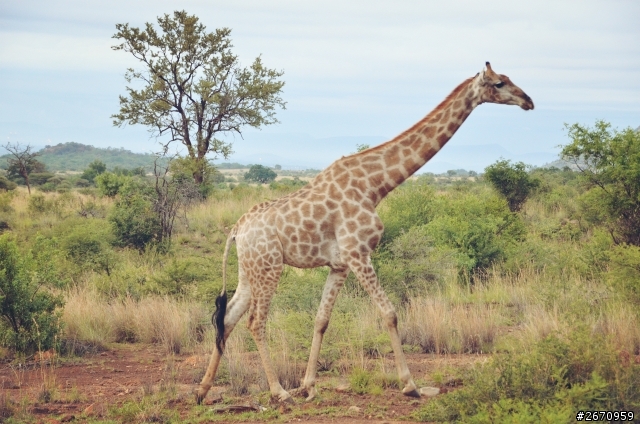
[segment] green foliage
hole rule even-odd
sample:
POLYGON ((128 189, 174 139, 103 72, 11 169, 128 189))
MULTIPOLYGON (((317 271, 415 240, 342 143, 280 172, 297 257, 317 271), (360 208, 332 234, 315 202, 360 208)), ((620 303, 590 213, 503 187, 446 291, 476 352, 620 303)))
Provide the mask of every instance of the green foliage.
POLYGON ((406 183, 390 194, 383 202, 378 209, 378 213, 385 227, 385 229, 380 246, 385 246, 404 232, 408 231, 412 226, 419 226, 427 223, 433 218, 434 212, 432 206, 435 199, 435 191, 429 185, 422 183, 406 183))
POLYGON ((478 273, 486 272, 491 266, 504 260, 510 253, 512 248, 524 239, 526 230, 520 217, 509 210, 501 199, 491 195, 476 195, 469 193, 459 193, 446 198, 439 198, 437 203, 434 207, 438 212, 431 222, 425 225, 426 234, 432 238, 436 246, 455 248, 457 264, 461 272, 472 277, 478 273))
MULTIPOLYGON (((125 75, 127 82, 142 82, 143 86, 139 89, 127 87, 127 96, 120 96, 120 112, 112 116, 115 125, 136 124, 147 125, 156 135, 171 134, 170 142, 178 141, 186 146, 190 158, 198 163, 204 163, 207 154, 229 156, 230 144, 216 138, 217 133, 235 132, 240 134, 243 126, 248 125, 256 128, 275 123, 275 109, 285 105, 280 96, 284 82, 278 80, 284 73, 264 67, 260 57, 256 58, 250 67, 241 69, 238 59, 231 51, 230 29, 223 28, 209 34, 198 18, 183 11, 175 11, 172 16, 167 14, 157 18, 158 26, 147 23, 144 29, 131 27, 127 24, 116 24, 117 33, 112 37, 122 42, 112 48, 130 53, 142 63, 143 71, 129 69, 125 75), (177 97, 172 93, 185 93, 177 97)), ((202 183, 201 174, 193 174, 197 184, 202 183)))
POLYGON ((52 202, 47 200, 44 195, 40 194, 35 194, 29 198, 28 203, 28 211, 32 214, 38 214, 46 212, 52 208, 52 202))
POLYGON ((244 174, 244 180, 248 181, 265 184, 275 180, 277 174, 271 169, 261 165, 252 165, 248 172, 244 174))
POLYGON ((125 186, 120 198, 116 201, 112 210, 108 218, 112 225, 114 237, 114 245, 122 247, 131 247, 143 251, 148 244, 159 241, 161 230, 161 224, 159 218, 154 210, 150 194, 150 188, 131 179, 125 186))
POLYGON ((307 184, 307 182, 302 180, 298 177, 294 177, 293 179, 289 178, 284 178, 277 181, 272 181, 269 186, 273 190, 279 194, 284 195, 297 190, 307 184))
POLYGON ((101 194, 108 197, 115 197, 125 185, 131 180, 130 176, 108 172, 104 172, 95 177, 95 182, 97 186, 100 193, 101 194))
POLYGON ((400 381, 394 376, 385 375, 368 371, 361 368, 355 368, 349 377, 349 381, 351 389, 354 393, 362 395, 364 394, 381 395, 384 393, 384 389, 392 388, 396 390, 401 388, 400 381))
POLYGON ((89 270, 97 272, 104 272, 109 276, 112 271, 116 262, 115 254, 109 245, 109 240, 113 237, 109 232, 109 228, 97 220, 86 220, 77 222, 72 228, 70 232, 64 234, 60 246, 67 258, 82 270, 89 270))
POLYGON ((610 264, 607 277, 614 287, 621 292, 640 300, 640 247, 631 245, 617 245, 609 252, 610 264))
POLYGON ((19 252, 15 243, 7 236, 0 236, 0 316, 3 320, 0 324, 0 340, 2 345, 26 354, 30 354, 40 349, 45 350, 52 347, 61 329, 60 314, 56 310, 64 305, 61 297, 52 295, 45 285, 52 282, 46 279, 52 275, 43 268, 38 269, 31 255, 19 252))
POLYGON ((573 422, 577 410, 638 410, 640 406, 640 392, 634 380, 640 377, 640 365, 619 362, 616 352, 601 348, 607 344, 602 338, 589 332, 584 326, 578 326, 566 340, 553 335, 537 343, 530 352, 497 354, 487 364, 475 367, 466 374, 464 387, 444 396, 440 396, 414 413, 414 417, 424 421, 446 422, 462 420, 475 423, 506 422, 549 422, 573 422))
POLYGON ((17 188, 17 184, 15 182, 11 181, 4 176, 0 174, 0 190, 9 191, 14 190, 17 188))
POLYGON ((29 179, 30 177, 30 183, 34 184, 35 185, 41 185, 46 183, 47 181, 55 176, 53 173, 49 172, 35 172, 30 174, 29 179))
POLYGON ((153 279, 158 286, 158 292, 162 294, 183 297, 187 296, 194 291, 196 283, 203 279, 202 271, 197 264, 189 260, 181 261, 173 259, 164 269, 162 274, 157 276, 153 279))
POLYGON ((486 168, 484 176, 501 195, 508 201, 509 209, 513 212, 519 211, 524 203, 530 195, 539 185, 540 181, 530 176, 526 171, 526 165, 522 162, 511 165, 510 160, 500 160, 486 168))
POLYGON ((96 159, 88 165, 88 168, 81 174, 81 178, 86 180, 90 182, 94 182, 96 177, 105 172, 107 168, 105 163, 98 159, 96 159))
POLYGON ((437 247, 424 225, 410 228, 390 242, 388 249, 376 251, 372 258, 376 267, 379 279, 385 291, 392 299, 396 299, 401 303, 405 303, 414 296, 423 295, 431 288, 439 286, 444 280, 447 270, 457 266, 455 250, 444 246, 437 247))
POLYGON ((611 129, 611 124, 598 120, 593 128, 576 124, 566 126, 571 143, 563 147, 562 154, 563 159, 574 163, 580 171, 581 180, 595 193, 588 200, 593 209, 603 211, 596 216, 598 221, 602 220, 609 227, 615 241, 640 246, 640 133, 629 127, 621 131, 611 129))

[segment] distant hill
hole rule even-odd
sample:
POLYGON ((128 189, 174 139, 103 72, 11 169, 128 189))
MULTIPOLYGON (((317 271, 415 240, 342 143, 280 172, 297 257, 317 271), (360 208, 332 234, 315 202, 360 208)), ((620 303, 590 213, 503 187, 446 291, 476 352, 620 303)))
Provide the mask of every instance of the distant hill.
MULTIPOLYGON (((128 150, 121 148, 99 148, 92 146, 74 142, 60 143, 54 146, 46 146, 39 151, 40 155, 37 159, 44 163, 49 171, 82 171, 88 167, 88 164, 97 159, 105 163, 108 170, 118 167, 128 169, 140 167, 150 168, 153 164, 155 156, 151 154, 146 154, 134 153, 128 150)), ((0 157, 0 167, 6 168, 6 159, 10 155, 4 155, 0 157)))

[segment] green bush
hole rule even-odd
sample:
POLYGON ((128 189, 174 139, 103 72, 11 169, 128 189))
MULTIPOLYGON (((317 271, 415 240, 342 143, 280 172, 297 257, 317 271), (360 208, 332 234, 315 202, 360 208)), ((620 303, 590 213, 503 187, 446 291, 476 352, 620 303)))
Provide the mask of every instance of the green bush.
POLYGON ((158 241, 161 233, 161 225, 158 217, 153 208, 149 193, 149 187, 131 180, 123 189, 122 195, 116 202, 108 218, 111 223, 114 236, 114 245, 122 247, 132 247, 142 251, 149 244, 158 241))
POLYGON ((472 276, 485 272, 494 265, 506 259, 518 243, 523 240, 526 232, 524 225, 520 217, 509 210, 503 200, 491 194, 476 194, 460 192, 449 196, 441 196, 433 207, 437 214, 432 221, 425 225, 426 234, 434 240, 434 245, 455 249, 457 264, 462 274, 472 276))
POLYGON ((92 183, 94 182, 95 178, 105 172, 106 172, 106 164, 98 159, 96 159, 88 165, 88 168, 83 171, 80 178, 88 181, 92 183))
POLYGON ((11 181, 4 176, 0 174, 0 190, 11 191, 11 190, 15 190, 17 188, 17 184, 15 182, 11 181))
POLYGON ((439 287, 443 282, 448 270, 456 268, 456 253, 454 249, 444 246, 436 246, 432 237, 428 235, 425 226, 410 227, 412 228, 393 239, 387 249, 379 249, 372 256, 380 282, 387 294, 394 300, 404 303, 417 294, 423 295, 431 289, 439 287))
POLYGON ((621 362, 616 352, 610 348, 605 339, 592 333, 584 326, 578 326, 567 339, 552 335, 534 345, 530 352, 497 354, 487 363, 471 369, 464 377, 465 385, 449 394, 437 397, 414 413, 414 417, 423 421, 447 422, 458 421, 477 423, 510 422, 539 423, 574 422, 576 412, 580 410, 634 410, 636 417, 640 409, 640 387, 636 384, 640 376, 640 365, 621 362))
POLYGON ((181 261, 174 259, 163 269, 163 273, 154 277, 153 280, 158 286, 158 291, 160 294, 185 297, 194 291, 196 283, 203 279, 202 270, 198 265, 189 260, 181 261))
POLYGON ((0 192, 0 212, 5 213, 9 213, 14 211, 13 207, 11 205, 13 199, 15 195, 15 192, 11 191, 9 191, 4 193, 0 192))
POLYGON ((499 193, 508 201, 509 209, 513 212, 519 211, 527 199, 540 184, 539 180, 530 176, 526 170, 526 165, 522 162, 511 165, 510 160, 500 160, 486 168, 484 176, 499 193))
POLYGON ((14 241, 5 236, 0 236, 0 315, 2 319, 0 326, 0 340, 2 345, 26 354, 30 354, 38 350, 46 350, 52 347, 61 329, 60 314, 56 311, 64 305, 61 297, 51 294, 46 286, 50 282, 45 280, 48 273, 38 272, 31 255, 20 254, 14 241))
POLYGON ((50 211, 53 205, 52 202, 47 200, 44 195, 39 194, 35 194, 30 196, 28 201, 27 210, 32 214, 39 214, 44 213, 50 211))
POLYGON ((619 291, 627 295, 633 296, 636 300, 640 300, 640 247, 631 245, 618 245, 613 247, 609 254, 610 260, 610 265, 607 276, 610 283, 619 291))
POLYGON ((429 185, 422 183, 406 183, 390 194, 383 202, 378 209, 378 213, 385 227, 384 233, 381 242, 382 247, 386 246, 393 240, 412 227, 426 224, 432 219, 434 214, 433 207, 436 197, 435 192, 429 185))
POLYGON ((116 259, 108 243, 111 236, 108 232, 108 228, 102 222, 90 220, 87 222, 75 224, 70 232, 66 233, 61 241, 61 247, 68 259, 83 270, 90 270, 98 272, 105 272, 108 276, 112 272, 116 259))
POLYGON ((95 177, 95 181, 99 191, 103 195, 109 197, 114 197, 119 194, 122 189, 131 179, 131 177, 124 175, 120 175, 113 173, 107 172, 103 172, 95 177))

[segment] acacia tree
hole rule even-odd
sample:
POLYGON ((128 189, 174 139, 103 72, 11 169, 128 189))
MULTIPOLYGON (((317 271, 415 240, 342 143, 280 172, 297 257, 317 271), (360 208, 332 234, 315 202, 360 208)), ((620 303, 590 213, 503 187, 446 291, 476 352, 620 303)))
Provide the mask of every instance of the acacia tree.
POLYGON ((8 143, 3 147, 14 157, 7 158, 7 174, 11 177, 22 177, 30 195, 30 184, 29 175, 33 172, 43 172, 45 169, 45 165, 36 159, 39 154, 38 152, 33 152, 30 145, 22 146, 18 143, 14 144, 8 143))
POLYGON ((595 215, 600 215, 616 244, 626 243, 631 245, 640 246, 640 132, 629 127, 621 131, 612 130, 610 123, 601 120, 596 122, 593 128, 577 124, 566 125, 571 142, 563 148, 561 154, 563 159, 573 163, 580 172, 581 179, 591 189, 586 195, 588 206, 596 211, 595 215))
POLYGON ((283 72, 265 68, 259 55, 248 68, 241 67, 237 57, 231 51, 230 28, 221 28, 209 33, 196 16, 188 14, 184 11, 175 11, 172 16, 167 14, 157 19, 159 29, 147 22, 143 29, 131 27, 127 24, 117 24, 114 38, 123 41, 111 48, 130 53, 143 64, 144 70, 128 69, 124 77, 128 83, 142 84, 141 88, 126 87, 128 96, 120 96, 120 112, 112 116, 114 125, 141 124, 148 126, 151 133, 158 137, 168 136, 162 143, 166 152, 172 142, 179 142, 186 146, 188 157, 195 163, 194 180, 202 184, 203 178, 201 170, 205 170, 207 154, 220 155, 226 158, 231 152, 231 144, 215 137, 219 134, 230 133, 242 134, 241 129, 246 125, 258 128, 262 126, 277 123, 275 112, 277 107, 285 108, 285 103, 280 96, 284 82, 279 79, 283 72))
POLYGON ((252 165, 248 172, 244 174, 245 180, 260 183, 262 184, 267 183, 274 181, 277 175, 274 171, 262 165, 252 165))

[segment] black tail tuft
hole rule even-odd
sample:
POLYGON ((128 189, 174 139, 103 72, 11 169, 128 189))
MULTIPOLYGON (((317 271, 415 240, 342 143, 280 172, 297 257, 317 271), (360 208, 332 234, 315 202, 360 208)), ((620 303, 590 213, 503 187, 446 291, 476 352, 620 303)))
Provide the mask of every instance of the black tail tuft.
POLYGON ((223 354, 224 344, 225 342, 224 337, 225 331, 224 320, 226 312, 227 304, 227 294, 223 293, 217 297, 215 303, 216 309, 212 316, 212 323, 216 329, 216 345, 218 350, 221 356, 223 354))

